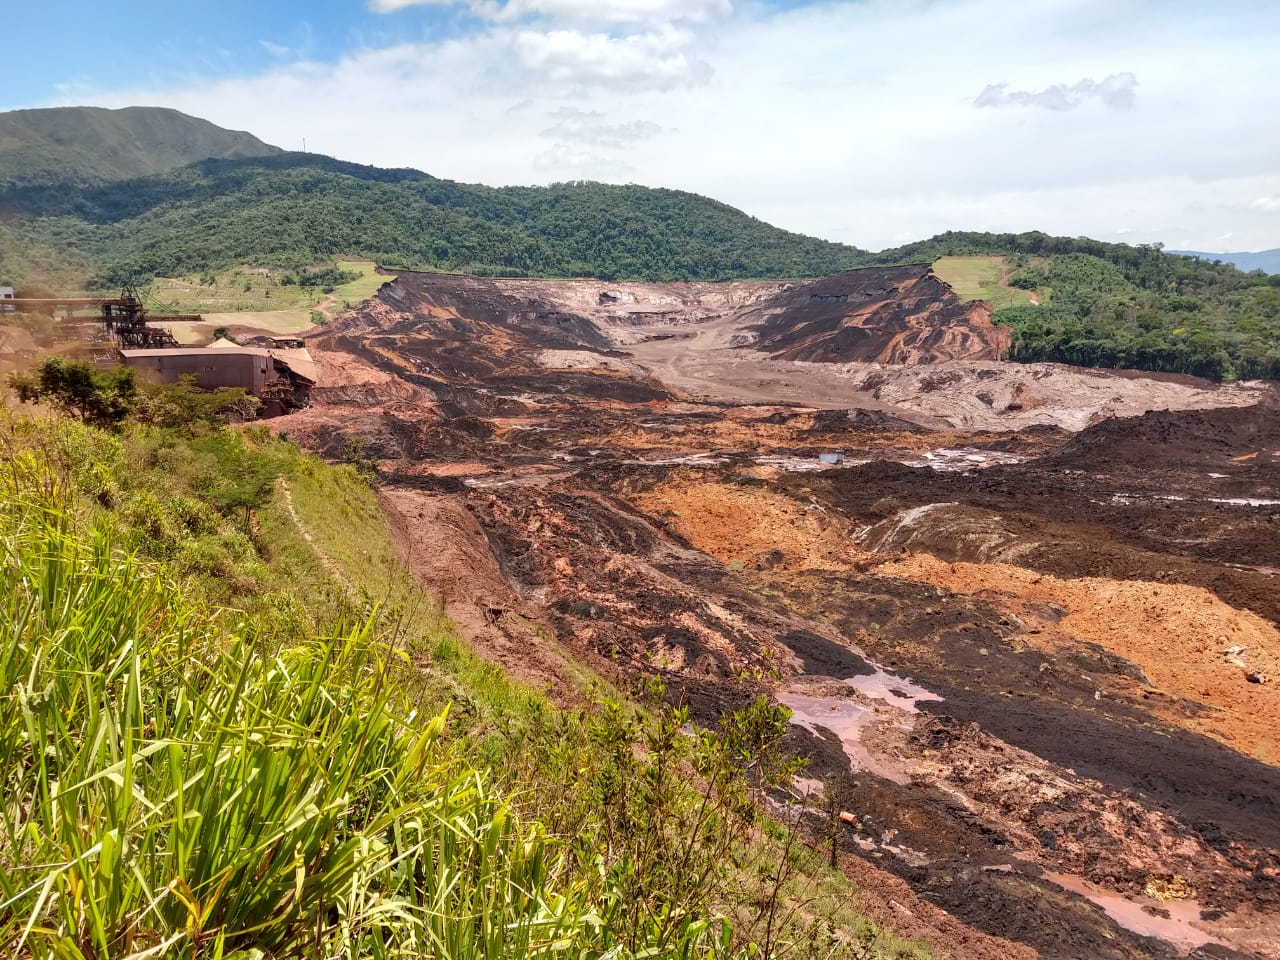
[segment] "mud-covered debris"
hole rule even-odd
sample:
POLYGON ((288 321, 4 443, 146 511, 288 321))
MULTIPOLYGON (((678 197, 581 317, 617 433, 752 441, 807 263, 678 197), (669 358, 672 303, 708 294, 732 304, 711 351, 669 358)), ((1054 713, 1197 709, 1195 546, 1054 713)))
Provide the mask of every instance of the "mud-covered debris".
POLYGON ((841 783, 840 865, 866 889, 868 909, 901 924, 892 900, 947 926, 935 953, 965 960, 1053 957, 1164 960, 1187 953, 1159 941, 1174 925, 1202 955, 1247 955, 1201 944, 1221 938, 1256 956, 1280 957, 1280 685, 1262 686, 1280 653, 1275 491, 1280 487, 1280 418, 1272 388, 995 361, 933 363, 948 351, 982 347, 989 328, 965 314, 949 329, 915 321, 947 319, 948 305, 929 298, 913 320, 899 288, 850 302, 858 277, 815 288, 808 283, 654 284, 431 278, 401 278, 396 303, 382 296, 308 338, 328 377, 311 406, 275 426, 334 459, 355 436, 380 463, 381 495, 405 558, 476 652, 565 705, 578 705, 595 678, 620 690, 656 672, 698 723, 787 689, 813 698, 858 697, 859 769, 829 723, 790 724, 786 744, 810 761, 809 775, 841 783), (909 714, 879 670, 913 678, 934 695, 909 714), (1138 915, 1145 937, 1113 922, 1101 902, 1138 915), (888 351, 921 367, 840 362, 888 351), (1043 870, 1089 883, 1086 895, 1040 877, 1043 870), (844 464, 821 464, 821 453, 844 452, 844 464))
POLYGON ((1189 900, 1195 897, 1197 892, 1194 886, 1185 877, 1176 874, 1168 876, 1153 876, 1147 882, 1144 889, 1144 893, 1151 898, 1164 902, 1189 900))

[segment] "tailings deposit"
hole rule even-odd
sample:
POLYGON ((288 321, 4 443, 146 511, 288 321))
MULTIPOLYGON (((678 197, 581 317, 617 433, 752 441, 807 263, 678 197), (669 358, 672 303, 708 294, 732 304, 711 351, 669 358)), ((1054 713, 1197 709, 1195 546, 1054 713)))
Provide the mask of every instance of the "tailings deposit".
MULTIPOLYGON (((626 687, 656 673, 702 724, 763 693, 794 711, 790 748, 810 762, 789 804, 818 790, 839 796, 841 865, 867 892, 868 907, 952 957, 1280 957, 1280 409, 1274 387, 999 361, 1007 339, 980 303, 962 303, 924 267, 866 270, 810 283, 638 284, 403 276, 307 340, 322 373, 311 407, 272 424, 335 458, 357 447, 378 463, 383 502, 407 562, 481 654, 566 704, 582 700, 593 677, 626 687)), ((799 817, 822 836, 823 800, 799 817)))

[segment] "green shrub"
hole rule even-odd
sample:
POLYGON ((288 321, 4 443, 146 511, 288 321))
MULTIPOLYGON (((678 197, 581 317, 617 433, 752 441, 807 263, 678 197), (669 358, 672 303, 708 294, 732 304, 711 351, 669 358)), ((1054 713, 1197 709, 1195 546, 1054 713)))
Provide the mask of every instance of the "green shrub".
POLYGON ((44 359, 30 375, 13 374, 9 381, 22 403, 44 402, 84 422, 100 426, 115 426, 125 419, 131 411, 137 394, 137 383, 132 370, 121 367, 101 372, 91 363, 54 356, 44 359))

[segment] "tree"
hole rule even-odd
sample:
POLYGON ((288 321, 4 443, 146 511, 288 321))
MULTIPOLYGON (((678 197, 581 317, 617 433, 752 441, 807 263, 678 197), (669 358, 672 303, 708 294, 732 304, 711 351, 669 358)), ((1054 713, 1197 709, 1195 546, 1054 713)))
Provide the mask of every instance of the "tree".
POLYGON ((115 427, 129 415, 137 395, 137 384, 133 370, 123 367, 101 372, 88 362, 55 356, 44 359, 30 375, 12 375, 9 381, 22 403, 46 402, 87 423, 103 427, 115 427))
POLYGON ((142 384, 131 414, 136 421, 166 427, 220 426, 232 421, 241 422, 254 419, 261 408, 261 402, 241 387, 222 387, 212 390, 204 390, 195 385, 194 375, 185 375, 175 384, 142 384))
POLYGON ((218 509, 227 514, 243 510, 245 529, 251 533, 253 529, 253 513, 270 499, 277 473, 269 464, 246 460, 233 478, 227 478, 223 483, 207 492, 206 496, 218 509))

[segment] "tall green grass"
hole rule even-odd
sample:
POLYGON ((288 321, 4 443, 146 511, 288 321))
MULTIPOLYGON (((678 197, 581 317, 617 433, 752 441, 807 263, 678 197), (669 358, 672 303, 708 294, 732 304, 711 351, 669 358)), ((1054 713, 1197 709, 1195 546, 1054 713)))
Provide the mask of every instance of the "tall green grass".
MULTIPOLYGON (((108 525, 89 528, 38 455, 14 457, 0 483, 0 954, 6 957, 475 957, 624 956, 595 906, 601 896, 569 873, 565 847, 524 822, 440 739, 445 715, 417 718, 395 682, 399 656, 380 645, 367 626, 274 650, 258 638, 253 619, 216 615, 187 599, 165 571, 117 548, 108 525)), ((720 925, 689 919, 679 931, 641 938, 639 955, 704 956, 728 947, 720 925)))
POLYGON ((786 718, 763 702, 725 718, 719 733, 691 729, 685 713, 654 700, 642 711, 608 695, 574 710, 559 710, 473 651, 399 562, 368 478, 325 463, 258 429, 163 428, 131 424, 114 434, 65 419, 11 416, 0 410, 0 726, 0 957, 380 958, 543 957, 621 960, 632 957, 887 958, 927 956, 866 918, 846 877, 826 868, 785 824, 760 815, 759 788, 788 776, 787 760, 775 751, 786 718))

